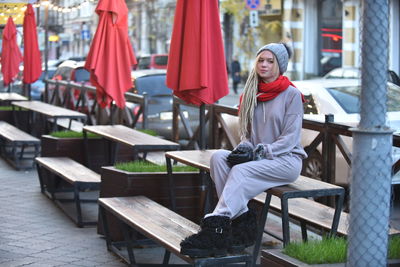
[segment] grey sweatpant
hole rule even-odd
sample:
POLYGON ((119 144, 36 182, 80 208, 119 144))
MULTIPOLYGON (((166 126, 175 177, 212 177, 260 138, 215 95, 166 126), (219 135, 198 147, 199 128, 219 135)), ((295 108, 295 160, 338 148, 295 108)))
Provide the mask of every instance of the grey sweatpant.
POLYGON ((231 151, 225 150, 218 150, 212 156, 210 162, 210 175, 214 182, 219 200, 213 212, 205 216, 227 216, 232 219, 239 216, 248 210, 247 205, 249 200, 266 190, 273 187, 290 183, 296 180, 300 174, 302 165, 302 160, 299 155, 291 153, 271 159, 264 159, 257 161, 252 161, 236 165, 231 168, 226 159, 231 151))

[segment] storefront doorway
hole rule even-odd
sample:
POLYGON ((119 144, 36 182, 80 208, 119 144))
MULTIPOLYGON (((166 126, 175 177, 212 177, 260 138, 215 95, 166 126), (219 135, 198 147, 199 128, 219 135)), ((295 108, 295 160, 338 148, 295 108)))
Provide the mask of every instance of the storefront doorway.
POLYGON ((320 61, 319 73, 321 76, 325 74, 334 68, 341 67, 342 65, 342 38, 343 34, 342 29, 342 10, 343 6, 341 0, 322 0, 318 1, 319 5, 318 10, 319 32, 319 63, 320 61))

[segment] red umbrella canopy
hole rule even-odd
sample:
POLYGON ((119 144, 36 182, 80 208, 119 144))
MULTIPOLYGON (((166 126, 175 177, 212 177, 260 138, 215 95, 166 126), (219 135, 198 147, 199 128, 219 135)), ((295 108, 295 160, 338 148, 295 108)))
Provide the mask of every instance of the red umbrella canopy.
POLYGON ((227 71, 223 45, 221 27, 219 17, 218 0, 210 0, 194 1, 178 0, 177 2, 167 69, 167 87, 174 89, 174 94, 188 103, 197 105, 206 104, 212 104, 229 93, 227 71))
POLYGON ((17 33, 15 25, 12 18, 9 17, 6 25, 3 31, 2 53, 1 60, 2 70, 3 76, 4 86, 8 86, 13 80, 17 75, 19 71, 19 66, 23 59, 19 48, 17 42, 16 37, 17 33))
POLYGON ((128 10, 124 0, 100 0, 96 9, 99 19, 99 23, 86 60, 85 67, 90 73, 90 81, 96 88, 97 101, 101 107, 107 107, 114 100, 117 106, 121 108, 125 107, 125 100, 124 93, 132 87, 131 72, 133 65, 137 64, 128 35, 128 10))
POLYGON ((35 14, 31 4, 28 4, 25 13, 23 24, 24 55, 23 58, 24 63, 23 82, 29 84, 35 82, 39 77, 41 75, 42 69, 41 57, 39 48, 38 43, 36 25, 35 18, 35 14))

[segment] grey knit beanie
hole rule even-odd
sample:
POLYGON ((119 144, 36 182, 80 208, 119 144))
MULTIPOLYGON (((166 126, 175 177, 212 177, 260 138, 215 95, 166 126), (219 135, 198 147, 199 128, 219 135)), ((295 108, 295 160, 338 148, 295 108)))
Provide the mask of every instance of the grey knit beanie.
POLYGON ((270 51, 274 54, 277 59, 279 67, 280 74, 283 74, 287 69, 288 63, 290 56, 290 51, 288 47, 285 44, 281 43, 270 43, 260 48, 257 52, 257 56, 262 52, 266 50, 270 51))

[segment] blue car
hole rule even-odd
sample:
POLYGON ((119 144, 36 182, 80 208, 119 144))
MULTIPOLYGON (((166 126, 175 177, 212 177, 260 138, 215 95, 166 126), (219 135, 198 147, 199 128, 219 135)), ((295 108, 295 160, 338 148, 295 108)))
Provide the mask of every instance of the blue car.
MULTIPOLYGON (((45 89, 44 76, 45 72, 43 71, 41 75, 37 81, 31 84, 31 93, 30 93, 32 101, 33 100, 41 100, 43 93, 45 89)), ((48 72, 48 79, 51 79, 53 76, 56 70, 57 69, 49 69, 48 72)))

